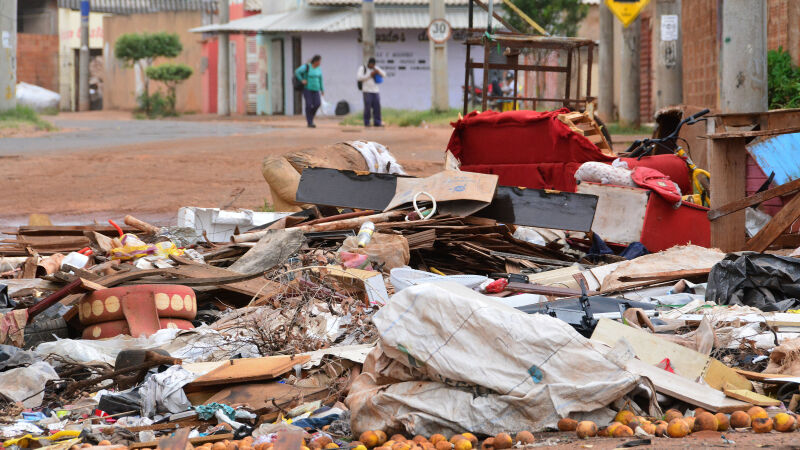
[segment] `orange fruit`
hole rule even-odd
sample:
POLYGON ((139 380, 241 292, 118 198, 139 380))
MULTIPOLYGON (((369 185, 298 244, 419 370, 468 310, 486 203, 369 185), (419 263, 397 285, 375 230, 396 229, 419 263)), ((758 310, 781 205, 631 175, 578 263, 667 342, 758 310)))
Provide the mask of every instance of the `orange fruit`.
POLYGON ((561 431, 575 431, 577 427, 578 422, 576 420, 569 418, 563 418, 558 421, 557 427, 561 431))
POLYGON ((774 425, 774 429, 780 432, 788 432, 793 431, 796 425, 796 419, 792 416, 786 413, 777 413, 773 418, 774 425))
POLYGON ((429 439, 430 442, 435 445, 438 441, 443 440, 447 440, 445 436, 441 434, 433 434, 429 439))
POLYGON ((693 431, 717 431, 719 424, 715 416, 708 412, 703 411, 699 414, 695 416, 695 420, 694 424, 693 431))
POLYGON ((624 437, 633 436, 633 430, 629 427, 626 425, 622 425, 615 428, 615 429, 612 435, 614 437, 624 437))
POLYGON ((631 411, 627 410, 620 410, 616 415, 614 419, 614 421, 622 423, 623 425, 627 425, 629 421, 635 418, 635 416, 631 411))
POLYGON ((513 441, 510 435, 506 433, 500 433, 494 437, 494 448, 498 450, 506 449, 512 447, 513 441))
MULTIPOLYGON (((527 431, 519 431, 516 435, 514 440, 523 444, 530 444, 534 442, 535 438, 531 432, 527 431)), ((576 425, 577 428, 577 422, 576 425)), ((575 431, 574 430, 569 431, 575 431)))
POLYGON ((481 445, 481 450, 486 450, 495 448, 494 447, 494 438, 492 437, 488 437, 490 438, 485 439, 481 445))
POLYGON ((773 420, 769 418, 757 418, 752 421, 752 428, 754 432, 759 433, 769 433, 773 428, 773 420))
POLYGON ((757 406, 752 406, 747 412, 747 414, 751 417, 751 421, 752 420, 759 418, 768 418, 768 415, 766 411, 762 408, 757 406))
POLYGON ((596 436, 598 432, 597 426, 594 422, 590 421, 582 421, 577 424, 576 429, 576 433, 578 437, 582 439, 596 436))
POLYGON ((690 431, 688 424, 682 419, 676 418, 669 422, 667 429, 667 433, 669 437, 676 438, 680 438, 684 437, 688 435, 690 431))
POLYGON ((454 444, 454 450, 472 450, 472 444, 468 439, 464 438, 463 439, 457 440, 454 444))
POLYGON ((683 418, 683 414, 679 411, 675 409, 670 409, 665 412, 664 421, 668 423, 670 423, 673 419, 678 418, 683 418))
POLYGON ((470 441, 474 449, 476 447, 478 443, 478 439, 477 438, 474 434, 468 432, 461 434, 470 441))
POLYGON ((752 419, 748 413, 743 411, 736 411, 731 414, 730 419, 730 425, 734 428, 746 428, 751 426, 752 419))

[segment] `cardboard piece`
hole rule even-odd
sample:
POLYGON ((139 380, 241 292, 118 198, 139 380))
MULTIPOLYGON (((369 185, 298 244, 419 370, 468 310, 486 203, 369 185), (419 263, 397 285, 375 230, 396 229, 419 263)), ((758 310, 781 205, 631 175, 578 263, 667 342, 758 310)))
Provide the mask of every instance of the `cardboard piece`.
POLYGON ((779 406, 783 403, 776 399, 750 391, 738 389, 731 389, 725 388, 723 391, 726 396, 749 403, 756 406, 768 407, 769 406, 779 406))
MULTIPOLYGON (((499 176, 495 175, 456 171, 443 171, 426 178, 398 178, 395 195, 384 210, 388 211, 401 207, 411 205, 415 195, 420 192, 424 192, 433 196, 437 203, 437 209, 440 213, 466 217, 489 205, 494 197, 499 176)), ((423 194, 418 197, 418 202, 430 200, 423 194)))
POLYGON ((752 383, 734 370, 726 366, 717 360, 690 349, 661 338, 657 335, 619 323, 609 319, 600 319, 590 339, 614 347, 622 337, 628 342, 638 358, 644 362, 653 366, 668 358, 676 374, 693 381, 702 379, 711 387, 721 391, 725 386, 732 385, 736 389, 753 390, 752 383))
POLYGON ((186 393, 199 391, 210 386, 223 386, 238 383, 269 380, 289 371, 296 365, 301 365, 310 360, 309 356, 288 355, 284 356, 274 356, 258 358, 245 358, 229 360, 225 365, 220 366, 197 378, 183 387, 186 393))

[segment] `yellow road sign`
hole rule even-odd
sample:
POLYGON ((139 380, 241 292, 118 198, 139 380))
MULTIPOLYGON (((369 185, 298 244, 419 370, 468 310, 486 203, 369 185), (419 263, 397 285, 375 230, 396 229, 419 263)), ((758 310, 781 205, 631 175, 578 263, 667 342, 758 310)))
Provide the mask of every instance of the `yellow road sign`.
POLYGON ((650 0, 605 0, 605 2, 608 7, 619 19, 622 23, 625 28, 636 19, 644 7, 648 4, 650 0))

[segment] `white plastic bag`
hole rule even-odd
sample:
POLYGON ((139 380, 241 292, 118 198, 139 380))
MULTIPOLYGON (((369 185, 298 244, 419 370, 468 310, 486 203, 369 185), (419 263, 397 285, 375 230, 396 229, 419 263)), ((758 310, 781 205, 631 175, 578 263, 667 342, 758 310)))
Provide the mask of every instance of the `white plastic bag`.
POLYGON ((20 82, 16 88, 16 98, 17 104, 29 107, 37 111, 41 111, 50 108, 58 109, 60 101, 60 94, 41 87, 23 82, 20 82))
POLYGON ((327 102, 324 96, 321 96, 321 105, 318 111, 319 115, 328 116, 335 116, 335 105, 329 102, 327 102))

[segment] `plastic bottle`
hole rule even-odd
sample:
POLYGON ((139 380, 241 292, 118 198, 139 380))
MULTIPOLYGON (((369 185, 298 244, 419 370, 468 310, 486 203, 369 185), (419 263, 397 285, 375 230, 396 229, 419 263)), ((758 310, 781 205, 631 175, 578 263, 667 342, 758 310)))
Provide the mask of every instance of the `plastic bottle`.
POLYGON ((374 222, 369 221, 365 221, 361 226, 357 238, 357 245, 362 248, 366 246, 370 241, 374 232, 375 228, 374 222))

